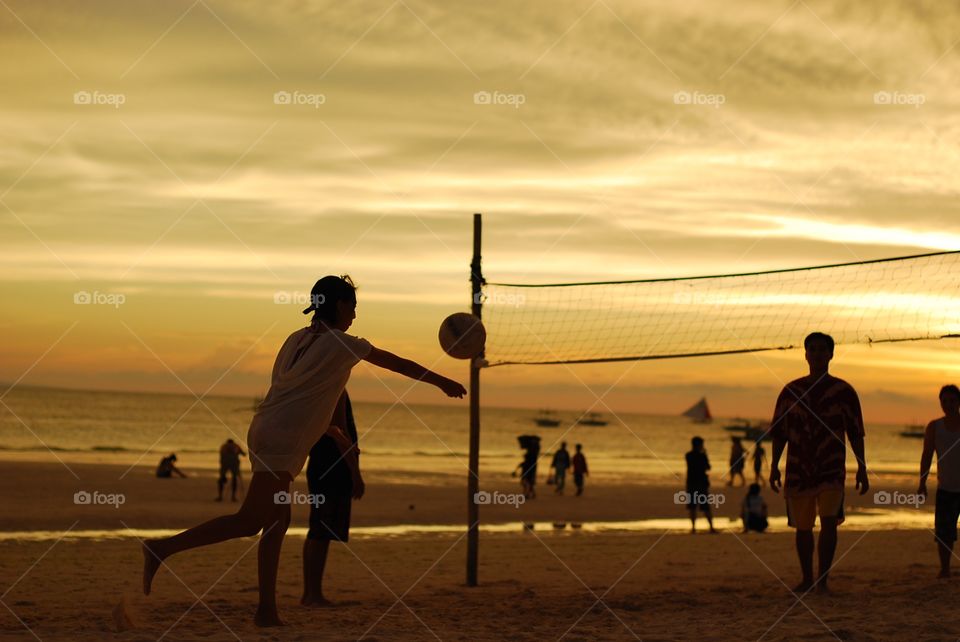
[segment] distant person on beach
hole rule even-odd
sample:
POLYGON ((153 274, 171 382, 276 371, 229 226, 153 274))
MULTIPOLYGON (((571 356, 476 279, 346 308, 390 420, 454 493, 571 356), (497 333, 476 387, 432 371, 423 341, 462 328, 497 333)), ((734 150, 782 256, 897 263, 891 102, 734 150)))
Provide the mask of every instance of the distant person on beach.
POLYGON ((216 501, 222 501, 223 497, 223 491, 227 481, 227 473, 231 473, 231 501, 236 502, 238 497, 236 497, 238 482, 240 475, 240 457, 247 455, 238 444, 231 439, 227 439, 225 443, 221 446, 219 453, 220 459, 220 469, 218 481, 218 494, 216 501))
POLYGON ((931 422, 926 428, 921 459, 918 495, 926 498, 927 492, 926 481, 929 474, 933 453, 937 453, 937 483, 935 517, 935 533, 941 568, 938 578, 948 578, 951 574, 950 566, 954 543, 957 538, 957 523, 960 516, 960 388, 952 384, 943 387, 938 395, 944 416, 931 422))
POLYGON ((844 520, 844 501, 846 437, 857 460, 856 486, 862 495, 868 491, 869 485, 864 452, 864 429, 860 403, 856 392, 850 384, 829 374, 829 365, 834 353, 834 340, 828 335, 816 331, 804 339, 806 361, 809 366, 809 375, 790 382, 779 394, 771 427, 773 442, 769 484, 778 493, 782 485, 779 464, 783 451, 787 448, 786 478, 783 487, 789 524, 796 529, 796 548, 802 572, 802 582, 794 588, 794 593, 805 593, 815 587, 825 593, 837 543, 837 528, 844 520), (820 517, 819 554, 819 575, 813 576, 814 526, 818 513, 820 517))
POLYGON ((460 383, 435 373, 414 362, 372 346, 367 340, 346 334, 356 316, 356 289, 349 277, 327 276, 317 281, 311 292, 311 304, 303 313, 315 312, 311 324, 292 333, 279 350, 273 369, 270 389, 252 419, 247 438, 253 474, 248 491, 237 513, 216 518, 171 537, 143 541, 143 592, 149 595, 154 575, 167 557, 179 552, 239 537, 249 537, 261 532, 258 555, 259 604, 254 619, 256 626, 277 626, 285 624, 278 615, 276 601, 276 580, 281 546, 290 521, 291 483, 303 468, 310 450, 325 433, 338 443, 347 464, 356 467, 356 451, 352 442, 334 422, 334 413, 353 368, 362 360, 377 366, 435 386, 449 397, 463 397, 467 392, 460 383))
POLYGON ((704 440, 698 436, 691 438, 691 451, 687 452, 685 456, 687 469, 686 484, 686 495, 691 526, 691 533, 696 533, 696 519, 698 510, 703 512, 708 522, 710 533, 718 533, 713 525, 711 509, 709 499, 709 479, 708 472, 711 468, 704 444, 704 440))
POLYGON ((584 479, 589 473, 586 459, 582 452, 582 444, 575 444, 575 453, 572 462, 574 482, 577 489, 576 496, 581 496, 584 489, 584 479))
POLYGON ((566 441, 562 442, 560 448, 554 455, 552 462, 552 467, 554 472, 555 494, 563 494, 565 483, 566 471, 570 466, 571 460, 566 441))
POLYGON ((760 484, 754 483, 749 486, 748 494, 744 497, 741 508, 741 516, 745 533, 752 531, 762 533, 768 528, 768 512, 767 505, 760 493, 761 489, 760 484))
POLYGON ((514 471, 514 476, 519 468, 522 488, 525 498, 530 499, 537 497, 535 488, 537 475, 536 476, 540 450, 540 438, 532 435, 522 435, 518 437, 521 448, 525 450, 524 458, 514 471))
POLYGON ((745 485, 745 478, 743 472, 745 466, 746 452, 742 444, 742 438, 735 436, 731 438, 732 441, 730 459, 730 468, 728 486, 733 486, 735 478, 739 475, 741 481, 741 485, 745 485))
POLYGON ((765 450, 762 446, 760 440, 758 440, 755 445, 752 456, 753 466, 755 477, 755 483, 763 483, 764 479, 762 473, 763 464, 766 462, 766 455, 765 450))
POLYGON ((175 453, 171 453, 171 454, 161 459, 156 469, 156 478, 171 478, 175 474, 183 478, 188 477, 175 464, 177 457, 175 453))
MULTIPOLYGON (((301 605, 325 607, 336 605, 323 594, 323 578, 331 541, 348 543, 351 517, 351 506, 353 499, 360 499, 366 490, 359 468, 359 450, 357 450, 357 466, 351 467, 345 462, 337 443, 325 434, 311 449, 306 471, 309 494, 315 500, 310 503, 309 529, 303 546, 303 569, 304 589, 301 605)), ((335 411, 334 424, 345 426, 347 436, 354 445, 358 445, 358 435, 350 400, 345 389, 335 411)))

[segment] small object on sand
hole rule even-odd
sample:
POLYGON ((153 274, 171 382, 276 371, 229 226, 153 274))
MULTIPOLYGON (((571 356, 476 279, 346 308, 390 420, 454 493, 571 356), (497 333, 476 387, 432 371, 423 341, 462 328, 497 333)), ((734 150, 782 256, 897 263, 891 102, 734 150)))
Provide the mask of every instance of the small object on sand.
POLYGON ((414 504, 410 504, 408 508, 410 509, 408 510, 413 510, 415 509, 415 505, 414 504))
POLYGON ((553 527, 556 529, 565 529, 567 525, 566 522, 553 522, 553 527))
POLYGON ((582 523, 581 523, 573 522, 575 523, 571 523, 571 528, 574 529, 581 529, 582 527, 582 523))
POLYGON ((535 527, 535 523, 533 522, 524 522, 523 525, 524 530, 531 531, 533 531, 535 527))
POLYGON ((124 592, 119 602, 114 608, 112 612, 116 632, 121 633, 130 630, 135 629, 137 626, 133 620, 129 606, 127 595, 124 592))

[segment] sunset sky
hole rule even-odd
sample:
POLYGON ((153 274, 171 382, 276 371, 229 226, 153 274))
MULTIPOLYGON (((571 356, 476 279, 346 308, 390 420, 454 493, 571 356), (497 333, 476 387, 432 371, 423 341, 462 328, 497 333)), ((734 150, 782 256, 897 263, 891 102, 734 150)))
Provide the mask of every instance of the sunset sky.
MULTIPOLYGON (((484 213, 484 275, 493 282, 554 282, 684 276, 795 267, 960 249, 960 87, 960 19, 943 1, 590 2, 366 2, 54 1, 0 0, 0 137, 0 329, 0 381, 85 388, 263 395, 275 354, 286 335, 305 324, 302 300, 320 275, 349 273, 361 288, 354 334, 465 381, 467 366, 442 355, 435 336, 443 316, 468 308, 472 213, 484 213), (97 304, 75 305, 79 292, 97 293, 97 304)), ((788 352, 611 365, 502 367, 484 372, 483 404, 678 413, 704 394, 720 415, 768 416, 782 383, 805 372, 802 353, 788 352)), ((955 340, 891 346, 838 346, 835 372, 858 387, 868 421, 915 422, 934 417, 939 385, 960 380, 959 343, 955 340)), ((395 376, 359 367, 350 386, 358 399, 392 401, 411 386, 395 376)), ((440 393, 420 385, 403 398, 410 402, 443 402, 440 393)))

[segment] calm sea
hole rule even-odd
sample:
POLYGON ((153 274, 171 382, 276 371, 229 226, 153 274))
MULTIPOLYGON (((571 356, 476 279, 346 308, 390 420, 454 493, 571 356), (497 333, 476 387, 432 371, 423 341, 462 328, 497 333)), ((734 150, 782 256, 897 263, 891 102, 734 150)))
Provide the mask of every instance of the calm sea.
MULTIPOLYGON (((50 450, 65 461, 92 461, 108 463, 153 465, 166 453, 177 452, 180 464, 189 469, 218 467, 218 446, 230 436, 244 445, 254 403, 253 398, 207 397, 202 405, 186 395, 84 391, 17 386, 2 397, 9 410, 0 406, 0 458, 54 460, 50 450)), ((560 428, 539 428, 534 423, 535 410, 495 408, 482 409, 481 470, 486 473, 509 473, 522 459, 516 436, 523 434, 540 435, 543 452, 552 452, 559 440, 583 444, 593 476, 637 481, 681 475, 691 436, 701 435, 717 470, 729 456, 729 433, 722 428, 730 422, 721 418, 708 425, 695 425, 685 418, 625 413, 607 414, 608 426, 574 426, 580 412, 559 411, 560 428)), ((355 401, 354 407, 366 469, 431 474, 466 474, 468 442, 468 416, 466 407, 404 405, 355 401)), ((921 441, 898 436, 904 426, 875 424, 867 426, 867 458, 874 472, 914 474, 918 467, 921 441)))

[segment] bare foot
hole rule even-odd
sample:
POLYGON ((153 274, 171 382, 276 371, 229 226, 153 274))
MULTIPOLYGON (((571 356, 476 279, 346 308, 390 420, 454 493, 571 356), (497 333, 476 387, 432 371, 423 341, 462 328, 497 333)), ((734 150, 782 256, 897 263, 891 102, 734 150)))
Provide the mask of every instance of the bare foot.
POLYGON ((162 563, 163 557, 156 552, 156 548, 157 540, 145 540, 142 545, 142 553, 144 558, 143 573, 143 591, 145 595, 149 595, 151 591, 151 586, 153 578, 162 563))
POLYGON ((951 578, 951 573, 950 569, 941 569, 937 577, 939 579, 951 578))
POLYGON ((255 625, 259 627, 269 627, 286 626, 286 622, 281 620, 276 610, 263 610, 258 607, 254 620, 255 625))
POLYGON ((817 583, 816 589, 818 593, 823 594, 830 594, 831 592, 826 581, 822 580, 817 583))
POLYGON ((793 593, 798 594, 802 594, 807 592, 813 587, 812 581, 808 580, 803 580, 796 586, 792 589, 793 593))
POLYGON ((329 608, 337 605, 336 603, 329 600, 322 596, 308 596, 304 595, 299 602, 302 606, 322 608, 329 608))

